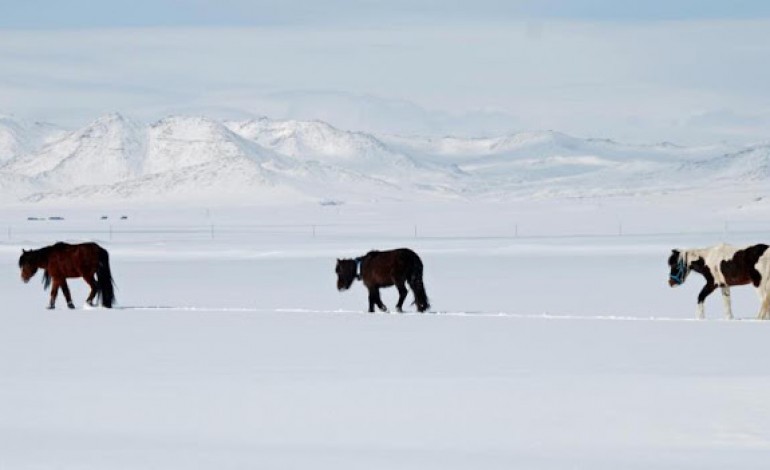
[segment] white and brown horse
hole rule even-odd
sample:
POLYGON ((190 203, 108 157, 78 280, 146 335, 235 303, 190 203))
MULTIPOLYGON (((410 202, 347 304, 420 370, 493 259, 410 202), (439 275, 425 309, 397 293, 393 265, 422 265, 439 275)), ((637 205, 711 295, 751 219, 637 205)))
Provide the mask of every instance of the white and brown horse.
POLYGON ((668 260, 668 264, 670 268, 669 285, 673 287, 683 284, 691 270, 699 273, 706 279, 706 284, 698 295, 697 317, 701 319, 705 317, 704 301, 717 287, 721 289, 726 319, 733 319, 730 295, 730 286, 751 284, 756 288, 759 296, 760 306, 757 319, 770 319, 770 252, 767 245, 760 244, 739 248, 724 244, 701 249, 673 250, 668 260))

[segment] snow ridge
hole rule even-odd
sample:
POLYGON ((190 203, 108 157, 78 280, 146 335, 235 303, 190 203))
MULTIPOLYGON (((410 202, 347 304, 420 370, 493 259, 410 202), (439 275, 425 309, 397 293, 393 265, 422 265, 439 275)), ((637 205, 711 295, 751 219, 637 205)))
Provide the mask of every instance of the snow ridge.
POLYGON ((321 121, 275 120, 265 117, 243 121, 219 121, 203 116, 170 116, 145 126, 115 112, 101 117, 81 128, 67 133, 51 124, 31 123, 0 116, 0 201, 54 201, 85 200, 160 201, 167 200, 277 203, 304 200, 368 201, 460 198, 464 199, 503 200, 514 198, 567 196, 573 197, 651 194, 716 185, 740 184, 765 186, 770 178, 770 146, 735 148, 722 146, 682 147, 667 143, 648 145, 629 145, 606 139, 580 138, 553 131, 524 132, 489 138, 473 138, 376 135, 339 129, 321 121))

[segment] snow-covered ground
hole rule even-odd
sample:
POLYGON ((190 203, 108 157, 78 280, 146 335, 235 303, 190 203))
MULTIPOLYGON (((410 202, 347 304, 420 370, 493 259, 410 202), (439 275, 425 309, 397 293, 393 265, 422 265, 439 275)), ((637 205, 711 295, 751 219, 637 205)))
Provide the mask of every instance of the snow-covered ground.
MULTIPOLYGON (((766 468, 770 453, 770 322, 753 321, 758 305, 751 287, 733 289, 735 321, 722 320, 721 301, 716 294, 707 303, 707 321, 695 321, 695 298, 702 284, 695 274, 679 289, 668 288, 666 259, 671 248, 709 245, 716 242, 751 243, 770 240, 764 202, 746 208, 721 200, 721 209, 697 209, 711 202, 706 191, 696 198, 571 200, 491 204, 484 203, 307 205, 264 208, 123 207, 75 208, 29 205, 0 210, 0 322, 0 468, 5 469, 251 469, 255 468, 370 469, 535 469, 766 468), (34 248, 60 240, 97 240, 110 251, 120 308, 83 310, 44 310, 47 297, 36 280, 23 285, 16 264, 21 248, 34 248), (334 259, 409 245, 422 256, 432 313, 368 314, 363 285, 341 294, 335 290, 334 259), (26 220, 31 217, 63 216, 61 221, 26 220)), ((70 281, 76 305, 82 305, 87 291, 81 280, 70 281)), ((383 301, 392 308, 397 293, 383 290, 383 301)))

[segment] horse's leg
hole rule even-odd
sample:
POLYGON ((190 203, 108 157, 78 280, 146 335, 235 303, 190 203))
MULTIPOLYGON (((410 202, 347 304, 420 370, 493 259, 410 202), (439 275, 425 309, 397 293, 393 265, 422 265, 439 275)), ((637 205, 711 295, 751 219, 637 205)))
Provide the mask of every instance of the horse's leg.
POLYGON ((704 302, 707 297, 716 289, 716 285, 712 283, 707 283, 703 288, 698 296, 697 319, 705 319, 705 311, 704 302))
POLYGON ((89 306, 95 306, 93 300, 96 296, 98 287, 96 281, 92 275, 88 276, 84 276, 84 279, 91 289, 86 301, 89 306))
POLYGON ((388 312, 388 310, 384 303, 382 301, 380 295, 380 291, 378 288, 376 291, 376 296, 377 304, 380 310, 384 312, 388 312))
POLYGON ((388 311, 387 308, 382 301, 380 296, 380 292, 378 287, 374 287, 370 289, 370 312, 374 312, 373 307, 375 304, 381 311, 386 312, 388 311))
POLYGON ((52 281, 52 286, 50 295, 50 299, 48 309, 54 309, 55 307, 55 303, 59 288, 60 283, 58 278, 53 278, 52 281))
POLYGON ((760 306, 759 311, 757 315, 757 319, 761 320, 770 319, 770 291, 768 291, 768 286, 762 286, 757 289, 757 293, 759 298, 760 306))
POLYGON ((724 306, 724 313, 725 319, 734 319, 731 307, 731 297, 730 290, 729 286, 722 286, 721 289, 724 306))
POLYGON ((374 308, 377 303, 377 288, 370 287, 368 290, 369 294, 368 298, 369 302, 369 313, 374 313, 374 308))
POLYGON ((399 313, 403 313, 402 307, 405 300, 408 292, 404 282, 400 280, 395 283, 399 293, 399 298, 397 303, 396 308, 399 313))
POLYGON ((770 319, 770 295, 766 295, 761 302, 760 310, 758 315, 758 319, 763 320, 770 319))
POLYGON ((75 307, 72 301, 66 278, 61 280, 61 287, 67 303, 68 308, 72 309, 76 308, 75 307))

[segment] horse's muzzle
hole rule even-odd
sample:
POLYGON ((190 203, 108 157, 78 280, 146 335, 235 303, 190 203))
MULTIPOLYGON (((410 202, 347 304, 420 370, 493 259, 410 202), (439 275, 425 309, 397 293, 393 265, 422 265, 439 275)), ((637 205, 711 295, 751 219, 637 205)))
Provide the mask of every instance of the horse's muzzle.
POLYGON ((680 285, 680 284, 670 279, 668 281, 669 286, 672 287, 676 287, 680 285))

